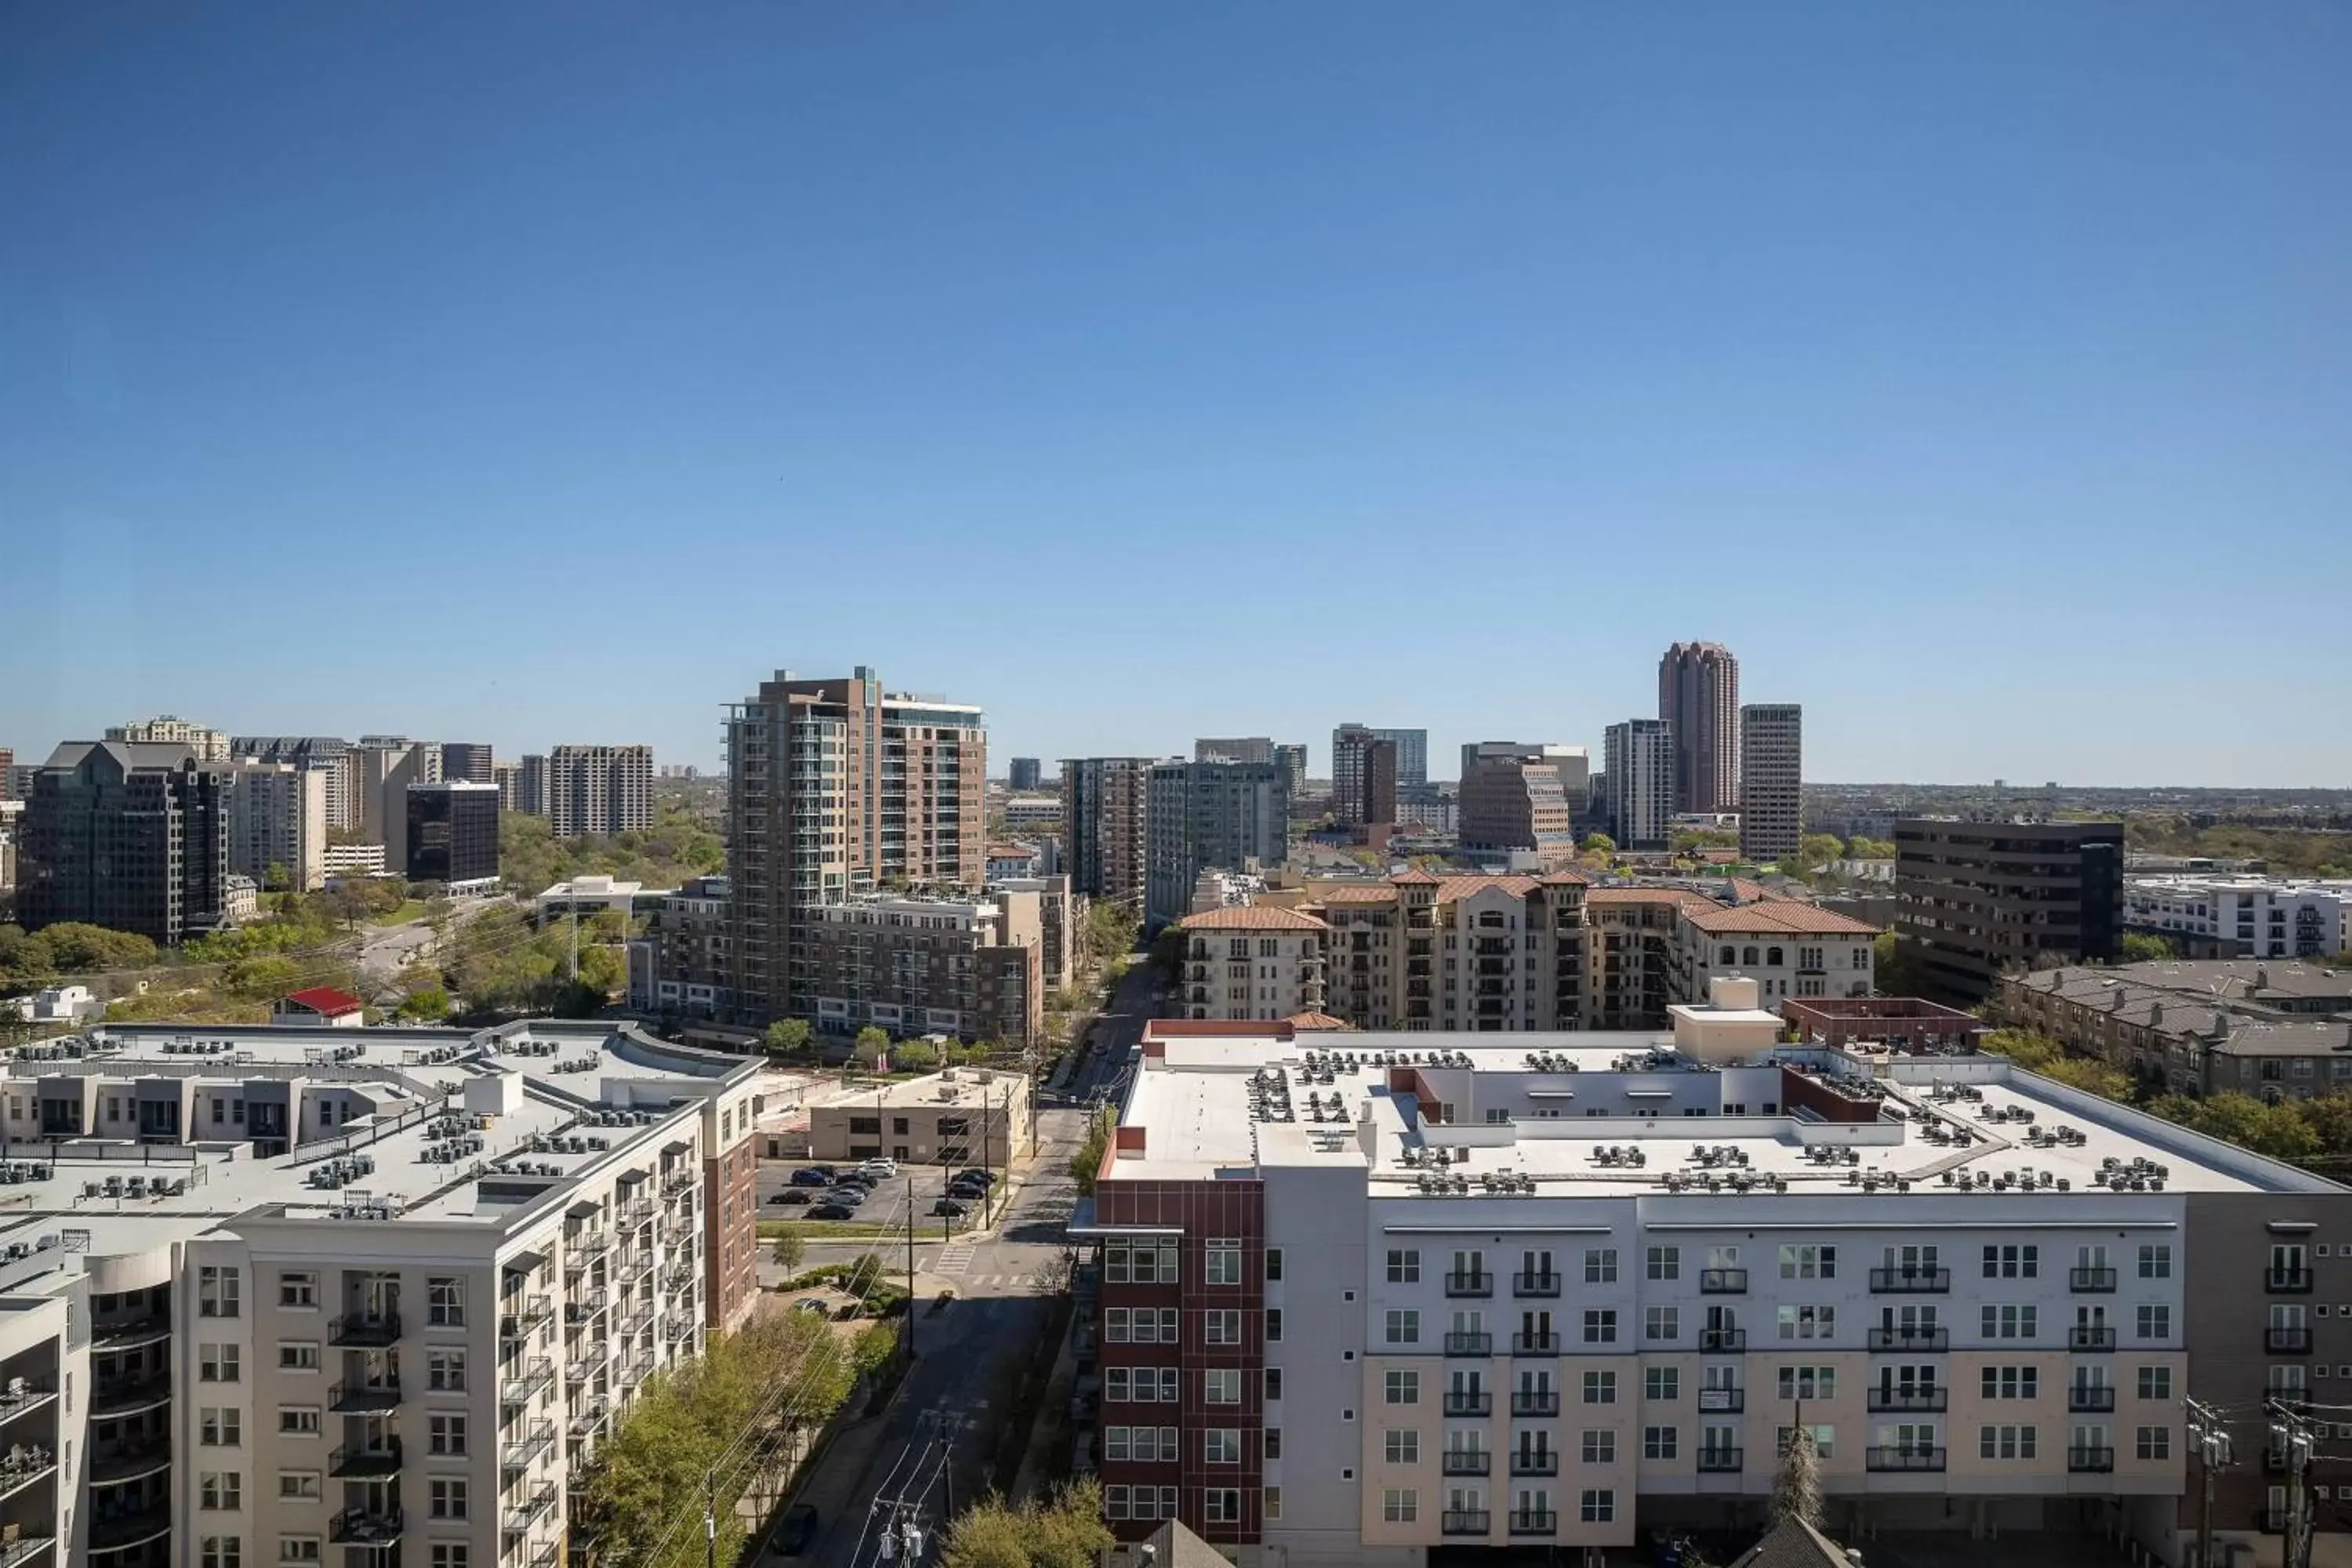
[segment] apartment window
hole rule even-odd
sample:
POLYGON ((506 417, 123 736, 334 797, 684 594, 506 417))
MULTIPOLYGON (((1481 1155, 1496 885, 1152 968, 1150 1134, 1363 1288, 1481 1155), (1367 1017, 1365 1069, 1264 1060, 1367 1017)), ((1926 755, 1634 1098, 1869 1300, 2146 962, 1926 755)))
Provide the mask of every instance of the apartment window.
POLYGON ((1678 1308, 1670 1306, 1653 1306, 1644 1309, 1644 1339, 1651 1341, 1673 1341, 1678 1337, 1679 1330, 1678 1308))
POLYGON ((1388 1523, 1417 1523, 1418 1514, 1417 1489, 1391 1488, 1382 1491, 1382 1520, 1388 1523))
POLYGON ((1205 1343, 1211 1345, 1239 1345, 1242 1342, 1242 1315, 1239 1310, 1206 1310, 1202 1314, 1205 1343))
POLYGON ((1418 1404, 1419 1374, 1417 1371, 1402 1371, 1391 1370, 1384 1373, 1384 1397, 1387 1404, 1392 1405, 1413 1405, 1418 1404))
POLYGON ((1206 1523, 1237 1525, 1241 1521, 1241 1493, 1238 1489, 1211 1488, 1204 1492, 1206 1523))
POLYGON ((282 1500, 306 1500, 319 1499, 321 1495, 321 1473, 315 1471, 280 1471, 279 1476, 279 1496, 282 1500))
POLYGON ((208 1536, 202 1538, 200 1555, 201 1568, 242 1568, 241 1538, 234 1536, 208 1536))
POLYGON ((1834 1306, 1783 1305, 1775 1310, 1779 1337, 1783 1340, 1806 1340, 1832 1338, 1835 1331, 1834 1306))
POLYGON ((288 1271, 280 1273, 278 1279, 278 1305, 281 1309, 302 1310, 315 1310, 318 1304, 317 1296, 318 1276, 314 1271, 288 1271))
POLYGON ((2032 1425, 1990 1425, 1979 1428, 1979 1457, 1983 1459, 2033 1459, 2036 1456, 2036 1429, 2032 1425))
POLYGON ((201 1266, 198 1271, 198 1313, 200 1317, 234 1319, 241 1316, 240 1274, 237 1268, 227 1267, 201 1266))
POLYGON ((199 1442, 201 1446, 235 1447, 241 1446, 241 1411, 233 1407, 204 1407, 200 1415, 199 1442))
POLYGON ((2161 1304, 2139 1304, 2136 1312, 2136 1327, 2138 1337, 2149 1339, 2161 1339, 2169 1337, 2169 1306, 2161 1304))
POLYGON ((433 1415, 428 1417, 428 1453, 435 1456, 464 1456, 467 1452, 467 1418, 462 1415, 433 1415))
POLYGON ((1283 1397, 1282 1369, 1278 1367, 1269 1367, 1265 1370, 1265 1384, 1264 1398, 1268 1401, 1278 1401, 1283 1397))
POLYGON ((1585 1371, 1582 1375, 1582 1402, 1587 1405, 1614 1405, 1616 1396, 1616 1373, 1612 1371, 1585 1371))
POLYGON ((1413 1464, 1419 1462, 1419 1435, 1416 1429, 1389 1429, 1384 1434, 1384 1460, 1391 1464, 1413 1464))
POLYGON ((1645 1250, 1645 1273, 1648 1279, 1654 1281, 1672 1281, 1679 1279, 1679 1247, 1672 1246, 1650 1246, 1645 1250))
POLYGON ((1644 1398, 1654 1401, 1676 1401, 1679 1395, 1679 1369, 1673 1367, 1651 1367, 1644 1370, 1644 1398))
POLYGON ((1614 1490, 1608 1489, 1583 1489, 1580 1495, 1580 1515, 1583 1523, 1609 1523, 1614 1521, 1614 1490))
POLYGON ((2137 1249, 2138 1277, 2142 1279, 2158 1279, 2172 1278, 2172 1249, 2169 1244, 2141 1245, 2137 1249))
POLYGON ((310 1564, 321 1562, 322 1544, 319 1537, 312 1536, 286 1536, 280 1538, 278 1561, 285 1564, 310 1564))
POLYGON ((1265 1278, 1269 1282, 1277 1282, 1283 1279, 1283 1254, 1280 1248, 1268 1247, 1265 1255, 1265 1278))
POLYGON ((278 1431, 282 1436, 318 1436, 321 1430, 321 1412, 318 1406, 280 1406, 278 1431))
POLYGON ((465 1322, 463 1282, 453 1277, 432 1277, 427 1279, 427 1323, 434 1326, 463 1326, 465 1322))
POLYGON ((199 1509, 208 1510, 236 1510, 242 1507, 241 1472, 205 1472, 199 1478, 199 1509))
POLYGON ((446 1349, 429 1349, 425 1355, 428 1390, 436 1392, 463 1392, 467 1387, 466 1352, 462 1350, 446 1349))
MULTIPOLYGON (((1208 1405, 1239 1405, 1241 1401, 1241 1372, 1237 1369, 1212 1369, 1203 1373, 1203 1400, 1208 1405)), ((1173 1369, 1162 1369, 1172 1384, 1173 1369)))
POLYGON ((1582 1337, 1585 1343, 1613 1343, 1616 1339, 1616 1313, 1614 1310, 1603 1309, 1585 1310, 1582 1315, 1582 1337))
POLYGON ((1269 1342, 1279 1342, 1283 1337, 1283 1313, 1281 1309, 1267 1309, 1265 1313, 1265 1337, 1269 1342))
POLYGON ((1235 1428, 1211 1428, 1203 1432, 1203 1461, 1212 1464, 1238 1464, 1240 1460, 1240 1431, 1235 1428))
POLYGON ((1779 1251, 1779 1276, 1785 1279, 1825 1279, 1835 1278, 1836 1248, 1832 1246, 1797 1245, 1780 1247, 1779 1251))
POLYGON ((1982 1249, 1983 1277, 1987 1279, 2038 1279, 2038 1245, 1989 1245, 1982 1249))
POLYGON ((1216 1239, 1207 1242, 1205 1253, 1206 1283, 1214 1286, 1238 1286, 1242 1284, 1242 1245, 1237 1239, 1216 1239))
POLYGON ((1282 1510, 1281 1501, 1281 1491, 1279 1486, 1267 1486, 1263 1489, 1263 1519, 1269 1522, 1280 1521, 1282 1510))
POLYGON ((2169 1428, 2162 1426, 2145 1426, 2136 1428, 2136 1456, 2142 1460, 2164 1461, 2169 1459, 2169 1428))
POLYGON ((1581 1461, 1588 1465, 1614 1463, 1615 1458, 1615 1435, 1612 1429, 1584 1429, 1580 1435, 1580 1448, 1581 1461))
POLYGON ((1988 1366, 1980 1369, 1980 1394, 1985 1399, 2030 1400, 2038 1397, 2038 1368, 2031 1365, 1988 1366))
POLYGON ((241 1347, 234 1344, 202 1345, 199 1351, 199 1380, 204 1382, 236 1384, 241 1382, 241 1347))
POLYGON ((1794 1399, 1832 1399, 1835 1397, 1835 1367, 1827 1365, 1782 1365, 1778 1370, 1778 1396, 1784 1401, 1794 1399))
POLYGON ((1583 1253, 1583 1268, 1585 1283, 1591 1284, 1617 1282, 1618 1277, 1618 1256, 1615 1248, 1591 1248, 1583 1253))
POLYGON ((1648 1426, 1643 1430, 1643 1458, 1647 1460, 1675 1460, 1678 1456, 1678 1428, 1673 1426, 1648 1426))
POLYGON ((1418 1283, 1420 1277, 1420 1253, 1414 1249, 1388 1249, 1386 1263, 1388 1283, 1418 1283))
POLYGON ((320 1349, 317 1342, 281 1342, 278 1347, 279 1370, 289 1372, 315 1372, 320 1369, 320 1349))
POLYGON ((1269 1426, 1263 1429, 1264 1445, 1263 1451, 1264 1458, 1270 1460, 1281 1458, 1281 1429, 1277 1426, 1269 1426))
POLYGON ((1411 1344, 1418 1342, 1420 1312, 1415 1309, 1390 1309, 1384 1312, 1384 1330, 1385 1342, 1391 1344, 1411 1344))
POLYGON ((1125 1402, 1130 1399, 1130 1370, 1124 1368, 1109 1368, 1105 1371, 1104 1399, 1108 1402, 1125 1402))
POLYGON ((2144 1400, 2170 1400, 2172 1385, 2171 1369, 2168 1366, 2142 1366, 2137 1369, 2137 1396, 2144 1400))
POLYGON ((428 1482, 428 1516, 435 1519, 465 1520, 469 1517, 469 1489, 467 1480, 457 1479, 434 1479, 428 1482))
POLYGON ((2037 1308, 2032 1304, 1988 1304, 1980 1307, 1980 1337, 1987 1339, 2014 1340, 2033 1338, 2037 1331, 2037 1308))

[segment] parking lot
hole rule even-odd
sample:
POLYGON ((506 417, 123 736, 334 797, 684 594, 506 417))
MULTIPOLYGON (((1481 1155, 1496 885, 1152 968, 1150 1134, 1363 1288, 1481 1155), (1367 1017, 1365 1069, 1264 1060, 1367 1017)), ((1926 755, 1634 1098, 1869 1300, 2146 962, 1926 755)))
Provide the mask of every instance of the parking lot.
MULTIPOLYGON (((906 1223, 911 1176, 918 1233, 937 1234, 944 1220, 929 1212, 958 1170, 933 1165, 900 1165, 898 1174, 881 1182, 868 1199, 855 1210, 855 1223, 903 1229, 906 1223)), ((771 1221, 807 1218, 810 1209, 827 1201, 831 1189, 813 1186, 797 1189, 808 1193, 811 1202, 804 1205, 774 1201, 779 1194, 793 1190, 793 1174, 814 1163, 762 1161, 757 1172, 761 1219, 771 1221)), ((854 1167, 847 1163, 837 1163, 836 1172, 845 1176, 854 1167)))

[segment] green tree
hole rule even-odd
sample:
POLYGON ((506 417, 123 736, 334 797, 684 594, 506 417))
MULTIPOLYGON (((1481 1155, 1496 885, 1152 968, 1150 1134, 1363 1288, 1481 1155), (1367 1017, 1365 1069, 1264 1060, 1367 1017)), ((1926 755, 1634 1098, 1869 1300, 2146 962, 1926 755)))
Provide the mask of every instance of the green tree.
POLYGON ((277 998, 299 988, 303 971, 293 960, 279 956, 261 956, 242 960, 228 966, 222 978, 227 989, 239 997, 255 1001, 277 998))
POLYGON ((2179 956, 2173 944, 2161 935, 2144 932, 2127 931, 2121 938, 2121 960, 2126 963, 2167 961, 2179 956))
POLYGON ((1115 1537, 1102 1522, 1100 1486, 1089 1478, 1060 1488, 1047 1502, 1013 1508, 993 1494, 959 1515, 950 1524, 942 1549, 943 1568, 1092 1568, 1105 1550, 1115 1544, 1115 1537))
POLYGON ((1187 935, 1181 924, 1172 923, 1162 929, 1153 941, 1150 951, 1150 959, 1154 971, 1164 984, 1174 985, 1180 979, 1183 956, 1186 950, 1187 935))
POLYGON ((772 1248, 772 1259, 776 1265, 789 1272, 797 1272, 805 1256, 806 1247, 804 1239, 797 1233, 787 1231, 777 1235, 772 1248))
POLYGON ((910 1037, 898 1043, 889 1052, 893 1068, 920 1072, 931 1070, 940 1065, 940 1049, 926 1040, 910 1037))
POLYGON ((449 994, 439 985, 423 985, 410 992, 401 999, 394 1011, 396 1017, 403 1020, 428 1024, 439 1023, 447 1016, 451 1009, 449 994))
POLYGON ((283 892, 289 889, 293 884, 289 868, 284 863, 271 863, 266 869, 262 886, 265 891, 283 892))
POLYGON ((1094 1119, 1079 1149, 1071 1158, 1068 1168, 1081 1195, 1091 1196, 1095 1192, 1097 1173, 1112 1138, 1113 1114, 1107 1106, 1094 1119))
POLYGON ((853 1045, 852 1058, 859 1067, 871 1070, 889 1049, 891 1041, 887 1032, 878 1026, 869 1025, 859 1031, 853 1045))
POLYGON ((2131 1099, 2132 1080, 2125 1072, 2105 1063, 2084 1058, 2067 1058, 2052 1063, 2042 1070, 2053 1080, 2113 1100, 2123 1101, 2131 1099))
POLYGON ((1097 965, 1107 966, 1126 959, 1133 952, 1139 933, 1139 923, 1134 913, 1121 904, 1108 900, 1097 900, 1090 905, 1084 928, 1084 942, 1087 958, 1097 965))
POLYGON ((781 1059, 797 1059, 811 1047, 813 1026, 805 1018, 775 1019, 767 1027, 763 1036, 763 1048, 770 1057, 781 1059))
POLYGON ((45 952, 52 968, 60 974, 143 966, 155 963, 157 955, 154 943, 146 937, 83 922, 67 921, 47 926, 31 939, 45 952))
POLYGON ((1844 842, 1832 834, 1808 834, 1801 837, 1797 865, 1809 871, 1816 871, 1831 861, 1843 858, 1845 851, 1844 842))
POLYGON ((1587 832, 1578 847, 1585 852, 1607 855, 1615 853, 1618 848, 1616 841, 1609 835, 1597 831, 1587 832))

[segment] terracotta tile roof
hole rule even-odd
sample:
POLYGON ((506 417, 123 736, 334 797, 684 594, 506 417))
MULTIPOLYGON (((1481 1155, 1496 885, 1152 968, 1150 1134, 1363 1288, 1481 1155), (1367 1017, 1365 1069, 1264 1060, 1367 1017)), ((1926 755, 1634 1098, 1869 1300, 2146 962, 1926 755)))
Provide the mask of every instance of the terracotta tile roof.
POLYGON ((1538 885, 1537 878, 1522 875, 1454 875, 1438 879, 1435 897, 1439 902, 1454 902, 1493 887, 1521 898, 1538 885))
POLYGON ((1317 901, 1326 904, 1391 904, 1398 901, 1399 896, 1395 889, 1383 884, 1369 886, 1339 886, 1327 889, 1317 901))
POLYGON ((1325 921, 1297 911, 1271 906, 1253 905, 1224 908, 1187 916, 1178 923, 1185 930, 1328 931, 1325 921))
POLYGON ((321 986, 289 994, 285 1001, 330 1017, 344 1016, 363 1009, 362 998, 337 988, 321 986))
POLYGON ((1554 870, 1544 874, 1537 879, 1539 883, 1549 886, 1572 885, 1590 886, 1590 879, 1580 873, 1565 870, 1554 870))
POLYGON ((1308 1011, 1289 1016, 1280 1021, 1297 1031, 1350 1030, 1355 1026, 1344 1019, 1317 1011, 1308 1011))
POLYGON ((1688 910, 1686 917, 1694 927, 1713 934, 1754 932, 1875 937, 1881 929, 1866 921, 1796 900, 1770 900, 1730 909, 1713 907, 1688 910))
POLYGON ((1416 868, 1396 875, 1389 879, 1392 882, 1399 885, 1425 885, 1437 882, 1441 879, 1433 873, 1416 868))
POLYGON ((1594 889, 1586 896, 1587 906, 1659 904, 1685 905, 1712 910, 1722 907, 1702 895, 1686 889, 1636 887, 1606 887, 1594 889))

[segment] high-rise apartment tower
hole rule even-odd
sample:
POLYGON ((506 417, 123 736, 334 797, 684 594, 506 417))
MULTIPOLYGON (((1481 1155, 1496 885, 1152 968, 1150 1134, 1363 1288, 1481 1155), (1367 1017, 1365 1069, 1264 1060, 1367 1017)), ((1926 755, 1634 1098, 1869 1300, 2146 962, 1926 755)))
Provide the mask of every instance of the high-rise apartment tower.
POLYGON ((1100 757, 1063 761, 1063 835, 1066 861, 1075 894, 1120 902, 1139 912, 1142 905, 1146 876, 1146 811, 1148 773, 1159 759, 1138 757, 1100 757))
POLYGON ((1742 858, 1759 863, 1787 860, 1798 854, 1801 834, 1801 709, 1798 704, 1759 703, 1741 707, 1740 833, 1742 858))
POLYGON ((1663 720, 1631 719, 1607 728, 1603 736, 1607 808, 1612 833, 1621 848, 1663 848, 1667 845, 1674 809, 1675 746, 1671 726, 1663 720))
POLYGON ((1711 642, 1677 643, 1668 649, 1659 666, 1659 718, 1671 727, 1675 748, 1673 810, 1689 813, 1731 812, 1738 809, 1739 738, 1738 660, 1727 647, 1711 642))
POLYGON ((653 751, 648 744, 627 745, 560 745, 548 756, 546 812, 556 837, 609 834, 646 829, 652 826, 653 751))

